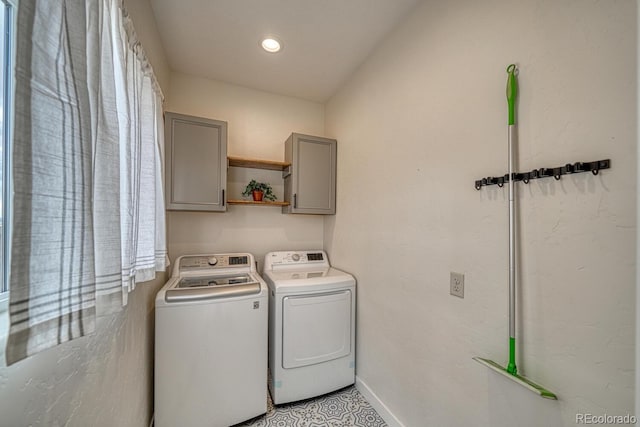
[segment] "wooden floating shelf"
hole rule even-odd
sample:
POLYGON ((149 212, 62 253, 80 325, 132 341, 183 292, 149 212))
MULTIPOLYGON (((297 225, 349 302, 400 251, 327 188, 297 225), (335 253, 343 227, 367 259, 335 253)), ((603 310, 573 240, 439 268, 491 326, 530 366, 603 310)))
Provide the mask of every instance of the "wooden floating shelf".
POLYGON ((292 164, 291 163, 275 161, 257 159, 253 159, 237 157, 228 156, 228 166, 233 167, 237 167, 252 168, 269 170, 282 171, 292 164))
POLYGON ((230 205, 249 205, 272 206, 278 206, 280 207, 285 206, 289 206, 290 204, 289 202, 275 201, 274 202, 268 201, 259 201, 261 202, 250 200, 246 200, 230 199, 225 202, 230 205))

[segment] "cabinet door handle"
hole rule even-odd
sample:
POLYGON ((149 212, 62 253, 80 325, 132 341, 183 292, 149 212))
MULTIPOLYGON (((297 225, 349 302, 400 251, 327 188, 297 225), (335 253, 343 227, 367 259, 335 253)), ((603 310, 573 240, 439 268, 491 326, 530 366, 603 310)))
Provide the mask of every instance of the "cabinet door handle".
POLYGON ((293 199, 294 197, 294 206, 292 207, 297 208, 297 194, 298 193, 294 194, 293 199))
POLYGON ((225 206, 225 191, 223 188, 222 193, 222 206, 225 206))

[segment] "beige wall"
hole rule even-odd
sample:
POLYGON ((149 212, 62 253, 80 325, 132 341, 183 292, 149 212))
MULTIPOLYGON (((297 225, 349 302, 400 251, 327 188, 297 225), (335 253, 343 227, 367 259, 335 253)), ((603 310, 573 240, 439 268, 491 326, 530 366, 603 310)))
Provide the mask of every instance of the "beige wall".
POLYGON ((455 1, 425 1, 375 52, 326 105, 326 132, 339 140, 337 216, 325 219, 325 246, 335 265, 355 274, 358 280, 357 375, 406 426, 439 425, 462 426, 575 425, 575 413, 634 414, 636 131, 636 3, 632 1, 455 1), (516 61, 520 68, 520 168, 524 170, 606 158, 612 159, 612 167, 596 176, 584 174, 520 184, 521 251, 519 337, 519 371, 559 394, 559 402, 547 401, 471 360, 474 355, 505 363, 508 355, 507 304, 507 186, 473 189, 476 178, 507 173, 506 66, 516 61), (449 272, 465 273, 465 299, 449 296, 449 272))
MULTIPOLYGON (((95 333, 37 354, 7 368, 0 368, 0 426, 45 426, 144 427, 149 425, 153 408, 153 368, 154 306, 155 294, 165 282, 165 274, 159 274, 155 281, 138 284, 136 289, 129 297, 128 305, 119 313, 98 319, 95 333)), ((166 92, 168 85, 169 72, 148 0, 126 0, 126 6, 160 83, 166 92)), ((0 336, 5 332, 2 326, 0 336)))
MULTIPOLYGON (((284 142, 292 131, 324 136, 324 108, 322 104, 269 93, 173 72, 171 76, 171 86, 167 97, 166 110, 179 113, 220 120, 228 121, 228 155, 282 161, 284 157, 284 142)), ((275 250, 323 248, 323 217, 311 215, 284 215, 279 208, 231 205, 225 213, 181 212, 168 212, 168 246, 171 259, 184 254, 238 251, 253 253, 261 266, 265 253, 275 250)), ((228 175, 228 198, 240 198, 241 192, 250 179, 259 179, 271 183, 279 200, 283 199, 283 181, 279 172, 237 168, 230 168, 228 175)))

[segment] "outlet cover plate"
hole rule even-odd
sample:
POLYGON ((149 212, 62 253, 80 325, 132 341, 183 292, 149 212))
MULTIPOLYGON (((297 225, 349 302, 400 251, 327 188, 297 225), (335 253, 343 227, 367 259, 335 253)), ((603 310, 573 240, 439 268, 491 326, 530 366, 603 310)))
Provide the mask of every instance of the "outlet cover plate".
POLYGON ((450 294, 464 299, 464 274, 460 273, 452 272, 450 274, 450 294))

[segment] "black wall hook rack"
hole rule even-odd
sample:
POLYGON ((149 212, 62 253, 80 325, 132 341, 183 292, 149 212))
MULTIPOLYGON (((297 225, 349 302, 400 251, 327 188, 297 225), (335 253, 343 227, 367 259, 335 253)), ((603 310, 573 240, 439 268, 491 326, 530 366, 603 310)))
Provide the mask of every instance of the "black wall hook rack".
MULTIPOLYGON (((513 173, 512 178, 514 182, 521 181, 528 184, 531 179, 536 179, 548 177, 554 177, 556 180, 560 180, 562 175, 589 172, 597 176, 600 170, 610 168, 610 159, 601 160, 588 162, 577 162, 559 167, 534 169, 530 172, 518 173, 513 173)), ((508 173, 498 177, 487 177, 475 181, 475 186, 476 190, 480 190, 484 186, 495 185, 502 186, 510 181, 508 173)))

